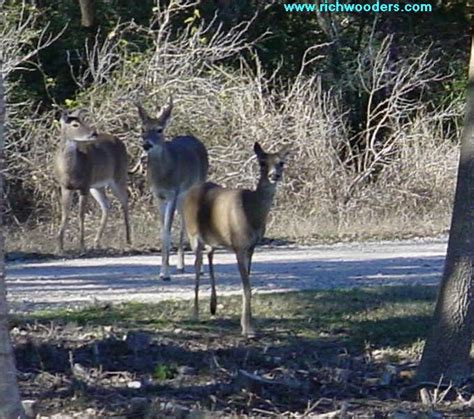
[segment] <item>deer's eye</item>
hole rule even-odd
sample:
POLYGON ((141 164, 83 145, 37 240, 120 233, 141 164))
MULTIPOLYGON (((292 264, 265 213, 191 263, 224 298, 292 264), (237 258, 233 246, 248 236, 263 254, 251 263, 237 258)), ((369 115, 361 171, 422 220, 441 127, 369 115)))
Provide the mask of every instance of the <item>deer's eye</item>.
POLYGON ((78 128, 79 127, 79 123, 77 122, 72 122, 71 125, 73 128, 78 128))

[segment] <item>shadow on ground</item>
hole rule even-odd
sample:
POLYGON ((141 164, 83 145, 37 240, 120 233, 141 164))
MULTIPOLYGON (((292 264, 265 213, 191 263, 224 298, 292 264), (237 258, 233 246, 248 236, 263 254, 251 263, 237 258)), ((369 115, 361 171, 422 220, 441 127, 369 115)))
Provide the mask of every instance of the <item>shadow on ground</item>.
MULTIPOLYGON (((79 311, 65 311, 19 318, 14 323, 13 333, 23 396, 39 399, 42 412, 81 412, 89 408, 103 416, 122 415, 129 417, 187 417, 195 410, 212 412, 216 416, 239 414, 270 416, 292 412, 305 415, 335 411, 349 401, 349 411, 355 414, 385 415, 396 410, 402 402, 409 411, 427 410, 417 401, 416 392, 404 391, 410 387, 420 341, 427 331, 436 290, 432 287, 407 287, 403 286, 348 290, 260 295, 255 299, 254 310, 260 335, 255 339, 247 340, 239 335, 239 319, 240 299, 236 297, 221 298, 219 315, 212 319, 206 313, 208 300, 202 301, 203 319, 200 323, 189 321, 189 302, 173 302, 94 307, 79 311)), ((440 410, 455 412, 458 406, 446 403, 440 410)))

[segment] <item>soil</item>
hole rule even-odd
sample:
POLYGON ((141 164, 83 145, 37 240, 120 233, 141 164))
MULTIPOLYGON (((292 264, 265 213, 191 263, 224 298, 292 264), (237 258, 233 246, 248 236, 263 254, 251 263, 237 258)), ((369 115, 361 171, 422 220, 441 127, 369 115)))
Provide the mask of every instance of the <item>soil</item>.
MULTIPOLYGON (((285 292, 290 291, 388 285, 438 285, 446 250, 446 238, 426 240, 422 239, 396 242, 384 241, 301 247, 297 246, 259 247, 255 254, 252 270, 252 283, 253 293, 285 292)), ((186 254, 187 274, 174 274, 170 282, 159 281, 160 256, 156 254, 114 257, 95 257, 46 260, 16 260, 7 264, 7 280, 11 309, 16 312, 25 312, 34 310, 84 306, 101 302, 111 303, 128 301, 147 302, 174 299, 191 299, 194 294, 193 258, 191 254, 186 254)), ((224 252, 216 254, 214 262, 219 295, 240 294, 240 281, 234 255, 224 252)), ((204 275, 201 282, 201 295, 209 295, 210 290, 208 276, 204 275)))

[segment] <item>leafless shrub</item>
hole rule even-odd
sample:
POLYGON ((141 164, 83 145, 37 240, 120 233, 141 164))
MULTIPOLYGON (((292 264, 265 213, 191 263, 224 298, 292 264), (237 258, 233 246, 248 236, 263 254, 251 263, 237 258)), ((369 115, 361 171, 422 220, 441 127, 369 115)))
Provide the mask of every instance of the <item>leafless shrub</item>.
MULTIPOLYGON (((2 73, 6 86, 6 105, 5 155, 7 164, 5 169, 6 189, 7 196, 16 198, 15 206, 21 207, 23 198, 27 201, 37 198, 39 206, 44 205, 49 206, 50 202, 45 203, 40 200, 45 197, 39 191, 38 185, 49 178, 48 173, 44 164, 50 158, 49 149, 43 145, 38 148, 39 142, 36 136, 38 129, 45 124, 44 118, 39 117, 32 101, 15 99, 13 93, 16 85, 10 81, 9 77, 15 71, 27 70, 31 64, 31 60, 43 49, 55 42, 62 34, 65 28, 57 34, 52 34, 47 26, 41 29, 36 29, 36 22, 40 15, 39 10, 26 1, 10 3, 0 0, 0 61, 2 65, 2 73)), ((7 200, 7 210, 12 206, 12 201, 7 200)))
POLYGON ((34 5, 30 5, 27 1, 22 1, 21 4, 7 5, 5 0, 0 0, 0 60, 3 64, 2 69, 3 75, 5 79, 15 70, 22 69, 24 64, 29 62, 40 50, 45 48, 53 43, 61 36, 62 32, 54 35, 50 33, 47 25, 41 30, 35 29, 35 23, 39 16, 39 12, 34 5))
POLYGON ((429 58, 428 50, 408 59, 404 58, 394 59, 391 55, 393 36, 389 35, 382 40, 378 47, 372 38, 365 49, 359 54, 353 82, 357 84, 361 92, 366 94, 367 98, 365 113, 365 127, 355 134, 355 138, 349 139, 347 148, 349 156, 344 164, 354 168, 357 174, 347 186, 345 199, 349 200, 353 191, 359 183, 369 180, 382 167, 391 163, 393 156, 397 153, 399 136, 397 134, 416 112, 422 111, 427 105, 421 100, 424 88, 435 82, 444 79, 435 72, 436 61, 429 58))

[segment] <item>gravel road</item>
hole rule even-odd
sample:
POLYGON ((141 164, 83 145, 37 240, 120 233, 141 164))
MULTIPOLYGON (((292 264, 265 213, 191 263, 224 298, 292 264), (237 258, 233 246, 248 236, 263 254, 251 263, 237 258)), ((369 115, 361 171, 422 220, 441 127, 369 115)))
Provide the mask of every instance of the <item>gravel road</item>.
MULTIPOLYGON (((254 293, 282 292, 287 291, 387 285, 437 285, 440 279, 446 248, 446 238, 387 242, 349 243, 345 244, 289 247, 259 248, 254 257, 252 280, 254 293)), ((192 255, 186 254, 187 270, 186 274, 175 274, 169 283, 158 280, 160 257, 156 255, 40 261, 16 261, 7 264, 7 284, 11 309, 17 312, 64 307, 74 307, 93 304, 99 302, 121 302, 126 301, 149 302, 178 298, 191 299, 194 291, 192 255)), ((218 295, 228 295, 240 293, 240 280, 233 254, 222 252, 215 255, 218 295)), ((202 278, 201 295, 209 295, 209 277, 205 274, 202 278)))

